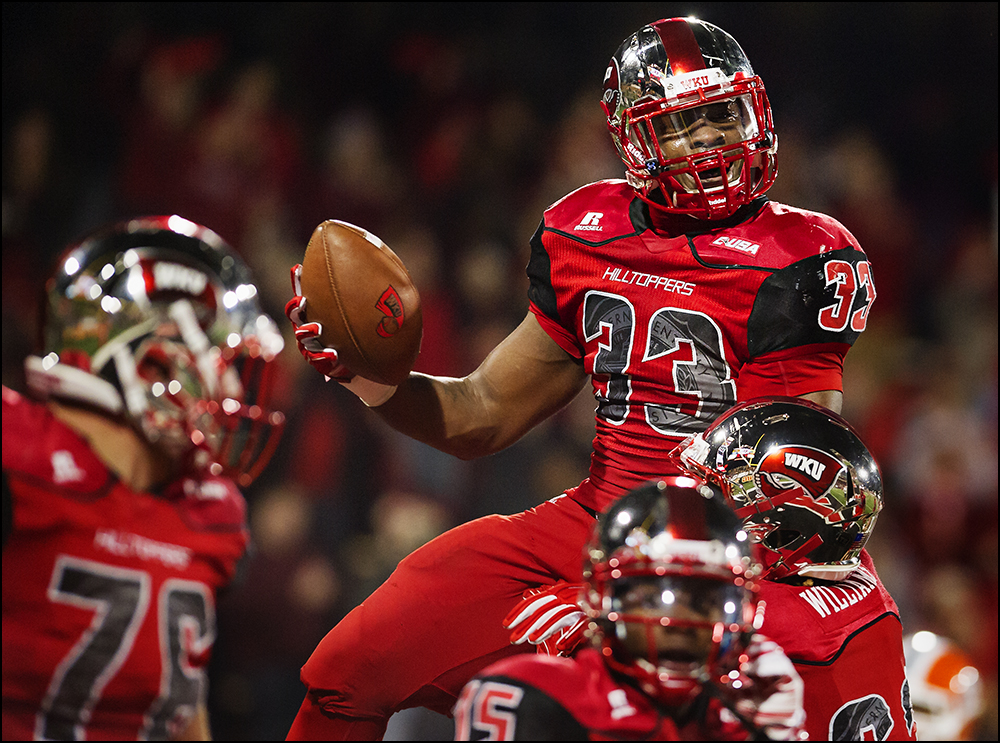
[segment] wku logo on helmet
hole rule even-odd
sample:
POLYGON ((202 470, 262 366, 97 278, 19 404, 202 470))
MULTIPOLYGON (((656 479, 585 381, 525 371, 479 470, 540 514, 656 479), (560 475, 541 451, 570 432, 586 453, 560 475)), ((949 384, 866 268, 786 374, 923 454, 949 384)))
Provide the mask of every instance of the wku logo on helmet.
POLYGON ((838 523, 854 516, 841 511, 843 503, 831 495, 837 481, 846 482, 848 476, 845 466, 838 460, 825 452, 805 446, 783 446, 771 450, 758 464, 756 478, 760 491, 776 505, 787 504, 805 508, 822 517, 829 523, 838 523))
POLYGON ((156 298, 162 295, 170 296, 178 294, 190 296, 214 308, 216 304, 214 292, 211 287, 208 275, 198 268, 171 261, 144 259, 139 261, 141 281, 139 285, 133 286, 132 274, 129 274, 129 286, 133 294, 140 289, 150 298, 156 298))

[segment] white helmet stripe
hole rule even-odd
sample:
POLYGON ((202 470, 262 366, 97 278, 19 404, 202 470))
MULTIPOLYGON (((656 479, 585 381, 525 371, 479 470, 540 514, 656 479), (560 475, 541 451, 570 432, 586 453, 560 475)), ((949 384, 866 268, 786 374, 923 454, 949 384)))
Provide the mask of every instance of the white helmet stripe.
POLYGON ((184 342, 192 352, 209 396, 214 398, 218 393, 218 383, 217 372, 209 353, 211 346, 210 340, 200 326, 194 309, 190 301, 186 299, 174 301, 170 306, 168 312, 170 316, 177 324, 184 342))
POLYGON ((113 358, 120 383, 124 392, 125 400, 129 413, 136 418, 140 417, 148 408, 146 392, 138 377, 135 361, 130 349, 127 344, 122 344, 115 350, 113 358))

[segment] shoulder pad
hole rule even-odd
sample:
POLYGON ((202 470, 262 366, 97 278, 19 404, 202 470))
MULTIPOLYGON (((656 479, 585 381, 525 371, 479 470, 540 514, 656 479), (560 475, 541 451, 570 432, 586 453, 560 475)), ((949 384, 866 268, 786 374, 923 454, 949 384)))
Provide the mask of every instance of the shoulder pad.
POLYGON ((570 237, 590 242, 600 242, 623 235, 634 234, 636 230, 630 219, 629 206, 635 197, 635 191, 623 180, 603 180, 582 187, 570 193, 549 207, 544 214, 545 229, 563 233, 570 237))
POLYGON ((246 523, 246 500, 231 479, 219 477, 207 477, 200 479, 185 477, 173 483, 165 490, 164 495, 175 502, 183 518, 192 529, 202 531, 230 531, 242 529, 246 523))
POLYGON ((507 668, 519 668, 517 675, 507 675, 496 670, 503 661, 485 670, 466 684, 454 709, 456 740, 479 740, 485 733, 489 740, 535 741, 542 740, 588 740, 588 731, 574 715, 572 711, 554 696, 551 689, 531 678, 531 669, 540 667, 539 661, 543 656, 533 654, 507 668))
POLYGON ((851 346, 865 329, 869 311, 876 294, 870 265, 864 253, 852 246, 809 256, 772 273, 760 286, 747 325, 749 355, 753 358, 768 353, 818 343, 845 343, 851 346))
POLYGON ((502 676, 508 679, 525 681, 543 690, 558 689, 578 676, 577 664, 573 659, 547 655, 526 653, 512 656, 497 662, 482 673, 492 676, 502 676))
POLYGON ((775 234, 776 239, 782 242, 787 255, 785 262, 776 266, 780 267, 811 256, 847 248, 863 252, 857 240, 839 221, 828 215, 818 212, 793 207, 775 202, 769 202, 767 212, 774 225, 767 225, 775 234))
POLYGON ((745 267, 766 270, 779 270, 809 257, 844 249, 850 249, 863 253, 856 239, 843 225, 829 216, 768 201, 752 218, 719 230, 711 230, 694 237, 694 246, 699 260, 712 267, 745 267))
POLYGON ((25 478, 77 497, 96 497, 103 494, 111 480, 110 472, 79 435, 57 420, 44 405, 3 386, 2 403, 2 464, 4 471, 13 476, 25 478))

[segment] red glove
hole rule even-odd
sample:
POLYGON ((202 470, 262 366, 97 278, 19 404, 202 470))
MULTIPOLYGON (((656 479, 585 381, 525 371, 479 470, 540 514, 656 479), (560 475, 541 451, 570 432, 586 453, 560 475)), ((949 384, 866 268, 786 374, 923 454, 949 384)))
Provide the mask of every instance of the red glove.
POLYGON ((746 716, 772 740, 802 740, 805 736, 804 730, 805 712, 803 707, 804 689, 803 681, 789 659, 776 643, 756 633, 748 645, 747 652, 749 659, 740 668, 740 672, 751 682, 744 688, 745 696, 736 703, 737 710, 746 716))
POLYGON ((577 602, 583 585, 561 582, 551 586, 529 589, 523 593, 522 599, 504 619, 503 626, 511 631, 511 644, 521 644, 525 642, 536 645, 539 653, 569 657, 584 638, 588 620, 577 602))
POLYGON ((356 375, 341 363, 337 352, 334 348, 324 347, 320 339, 322 325, 317 322, 308 322, 306 316, 306 299, 301 294, 301 264, 296 264, 291 270, 291 278, 294 297, 286 303, 285 314, 292 323, 297 344, 299 350, 308 363, 327 378, 340 382, 348 382, 356 375))

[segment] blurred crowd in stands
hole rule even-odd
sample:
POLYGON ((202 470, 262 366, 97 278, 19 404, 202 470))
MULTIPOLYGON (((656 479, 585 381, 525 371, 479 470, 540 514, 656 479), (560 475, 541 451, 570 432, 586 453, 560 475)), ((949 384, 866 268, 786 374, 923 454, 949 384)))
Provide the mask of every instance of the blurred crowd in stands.
POLYGON ((276 405, 288 414, 289 427, 269 470, 247 491, 255 548, 245 580, 221 600, 211 699, 215 737, 246 740, 283 738, 303 696, 297 669, 326 631, 384 580, 402 556, 458 522, 490 513, 517 513, 575 485, 586 473, 595 406, 588 392, 510 449, 485 460, 461 463, 388 430, 351 395, 325 382, 298 357, 281 309, 290 294, 289 274, 317 223, 331 217, 359 224, 383 238, 408 266, 422 295, 425 334, 417 370, 458 376, 470 372, 526 313, 528 240, 547 205, 587 181, 623 176, 597 100, 606 62, 622 38, 648 20, 694 12, 735 34, 768 87, 780 142, 779 175, 771 199, 833 214, 853 232, 871 258, 878 293, 868 328, 846 360, 844 411, 884 466, 887 506, 869 546, 882 577, 901 607, 906 632, 927 628, 952 638, 975 660, 988 686, 980 737, 997 739, 997 5, 991 4, 695 4, 289 4, 181 3, 3 4, 3 384, 24 390, 21 361, 34 342, 38 293, 55 257, 71 238, 115 217, 172 212, 215 229, 244 255, 256 273, 263 301, 288 335, 276 405))

